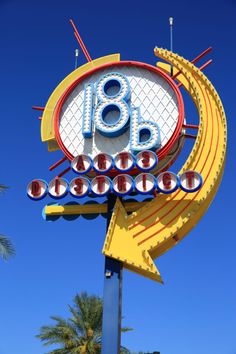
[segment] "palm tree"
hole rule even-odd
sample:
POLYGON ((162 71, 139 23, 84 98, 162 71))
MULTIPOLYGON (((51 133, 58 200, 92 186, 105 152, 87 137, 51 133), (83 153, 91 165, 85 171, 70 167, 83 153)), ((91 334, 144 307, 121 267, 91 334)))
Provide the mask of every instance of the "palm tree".
POLYGON ((3 259, 7 260, 10 256, 15 254, 15 250, 10 240, 4 236, 2 235, 0 235, 0 255, 3 259))
MULTIPOLYGON (((0 255, 3 259, 7 260, 10 256, 15 254, 15 250, 13 246, 13 245, 9 239, 2 235, 0 235, 0 255)), ((0 192, 7 188, 6 187, 2 185, 0 185, 0 192)))
MULTIPOLYGON (((96 296, 88 296, 86 292, 84 292, 79 295, 76 295, 74 299, 74 306, 69 306, 71 317, 66 320, 58 316, 53 316, 50 318, 56 322, 52 325, 46 326, 42 326, 40 330, 40 334, 35 336, 43 341, 45 346, 56 345, 60 345, 60 348, 52 350, 47 354, 80 354, 84 353, 89 354, 101 354, 102 319, 103 303, 101 298, 96 296)), ((122 348, 121 353, 126 354, 130 353, 126 348, 122 348)), ((125 332, 131 330, 130 328, 123 328, 122 331, 125 332)))

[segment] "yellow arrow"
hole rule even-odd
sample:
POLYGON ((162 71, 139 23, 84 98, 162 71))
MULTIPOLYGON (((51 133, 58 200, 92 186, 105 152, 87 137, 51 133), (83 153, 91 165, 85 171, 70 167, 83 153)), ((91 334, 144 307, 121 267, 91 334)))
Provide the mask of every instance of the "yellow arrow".
POLYGON ((160 275, 156 268, 154 263, 148 252, 139 248, 136 240, 131 236, 126 227, 128 215, 118 197, 115 206, 109 226, 104 246, 103 253, 108 256, 122 261, 128 269, 136 272, 138 268, 138 273, 157 281, 162 282, 160 275))
POLYGON ((192 169, 200 173, 203 178, 203 187, 195 193, 189 193, 179 190, 169 195, 160 194, 153 200, 135 212, 128 216, 119 200, 117 200, 103 248, 103 254, 122 261, 126 268, 160 282, 161 278, 152 260, 158 257, 178 243, 196 224, 206 211, 215 195, 221 180, 224 168, 226 149, 226 121, 223 107, 220 99, 215 89, 205 75, 191 63, 178 55, 163 49, 155 48, 155 54, 168 62, 181 72, 179 79, 191 95, 197 107, 199 115, 199 128, 197 138, 190 155, 179 173, 192 169))

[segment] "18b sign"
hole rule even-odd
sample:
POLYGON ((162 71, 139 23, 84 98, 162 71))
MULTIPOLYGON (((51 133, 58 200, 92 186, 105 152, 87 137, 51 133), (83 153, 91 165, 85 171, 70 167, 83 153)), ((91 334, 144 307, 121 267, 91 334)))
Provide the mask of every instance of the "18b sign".
POLYGON ((130 127, 130 149, 135 152, 141 151, 145 149, 157 149, 160 144, 160 130, 158 124, 155 122, 145 120, 145 122, 140 115, 140 107, 133 107, 130 105, 131 91, 128 79, 124 74, 112 72, 105 75, 100 78, 96 86, 91 83, 85 86, 84 108, 83 113, 82 131, 84 138, 91 138, 93 134, 92 123, 100 134, 110 138, 120 136, 130 127), (97 98, 97 104, 93 108, 94 94, 97 98))

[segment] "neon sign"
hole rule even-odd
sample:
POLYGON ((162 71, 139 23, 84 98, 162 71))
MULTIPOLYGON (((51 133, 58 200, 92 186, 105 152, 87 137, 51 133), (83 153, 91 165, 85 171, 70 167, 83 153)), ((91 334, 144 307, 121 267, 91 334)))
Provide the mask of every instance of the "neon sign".
MULTIPOLYGON (((157 281, 163 281, 152 259, 161 255, 181 240, 199 220, 210 204, 220 183, 224 167, 226 144, 226 124, 224 112, 220 99, 214 88, 202 71, 185 59, 169 51, 156 48, 154 53, 168 63, 158 62, 156 67, 143 63, 132 61, 121 61, 119 53, 90 61, 73 72, 60 83, 49 99, 43 113, 41 129, 42 141, 47 143, 49 151, 61 150, 65 156, 51 168, 53 169, 67 160, 71 165, 48 184, 43 180, 33 180, 28 187, 28 194, 31 199, 40 200, 47 195, 56 199, 62 198, 69 193, 73 197, 105 196, 111 193, 123 198, 123 205, 118 197, 112 219, 104 244, 103 255, 120 260, 126 268, 157 281), (177 173, 172 172, 170 168, 182 150, 187 129, 197 129, 193 147, 181 170, 177 173), (181 85, 191 95, 200 116, 198 125, 189 124, 184 121, 184 104, 180 89, 181 85), (132 193, 151 196, 151 200, 147 202, 134 202, 129 205, 124 197, 132 193), (70 169, 75 175, 69 183, 62 177, 70 169), (173 76, 169 74, 173 67, 173 76)), ((84 212, 82 207, 49 205, 45 209, 46 215, 63 215, 63 212, 75 214, 84 212)), ((103 213, 106 206, 97 204, 96 210, 103 213)), ((86 207, 86 212, 95 209, 86 207)))
MULTIPOLYGON (((43 110, 41 129, 42 141, 47 143, 49 151, 61 150, 64 156, 49 168, 53 170, 65 162, 70 162, 70 166, 60 173, 48 183, 42 179, 31 181, 27 188, 27 195, 34 200, 40 200, 48 195, 54 199, 60 199, 69 194, 80 201, 85 197, 108 197, 102 199, 100 204, 93 199, 83 204, 72 202, 62 205, 47 205, 42 212, 49 220, 56 220, 60 215, 74 220, 80 214, 89 219, 99 214, 107 217, 107 232, 102 252, 105 256, 102 354, 120 353, 121 296, 122 272, 123 267, 162 284, 162 278, 153 260, 173 247, 187 235, 207 210, 215 195, 223 174, 225 161, 227 135, 226 120, 223 107, 217 92, 202 71, 212 60, 198 68, 194 65, 204 56, 210 52, 210 47, 191 61, 191 62, 172 52, 159 48, 154 48, 154 54, 166 62, 158 62, 155 67, 149 64, 132 61, 121 61, 119 53, 92 60, 72 20, 70 20, 76 37, 88 62, 75 70, 63 80, 53 92, 43 110), (197 109, 199 119, 195 124, 187 122, 188 115, 185 116, 181 87, 185 89, 193 101, 197 109), (170 170, 188 138, 195 142, 179 173, 175 173, 170 170), (71 170, 74 175, 70 182, 62 177, 71 170), (141 196, 137 200, 130 200, 129 194, 141 196), (194 128, 196 135, 187 133, 194 128)), ((172 39, 173 18, 170 18, 171 34, 172 39)))

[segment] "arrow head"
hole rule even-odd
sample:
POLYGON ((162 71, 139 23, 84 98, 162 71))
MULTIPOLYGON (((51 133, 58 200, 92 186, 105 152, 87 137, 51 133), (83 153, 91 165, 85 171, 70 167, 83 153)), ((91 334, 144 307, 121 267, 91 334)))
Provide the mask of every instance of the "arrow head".
POLYGON ((116 202, 106 237, 102 253, 106 256, 116 259, 123 262, 125 268, 149 278, 158 282, 163 283, 162 279, 159 272, 156 267, 148 251, 138 245, 128 227, 128 216, 119 198, 117 198, 116 202))

